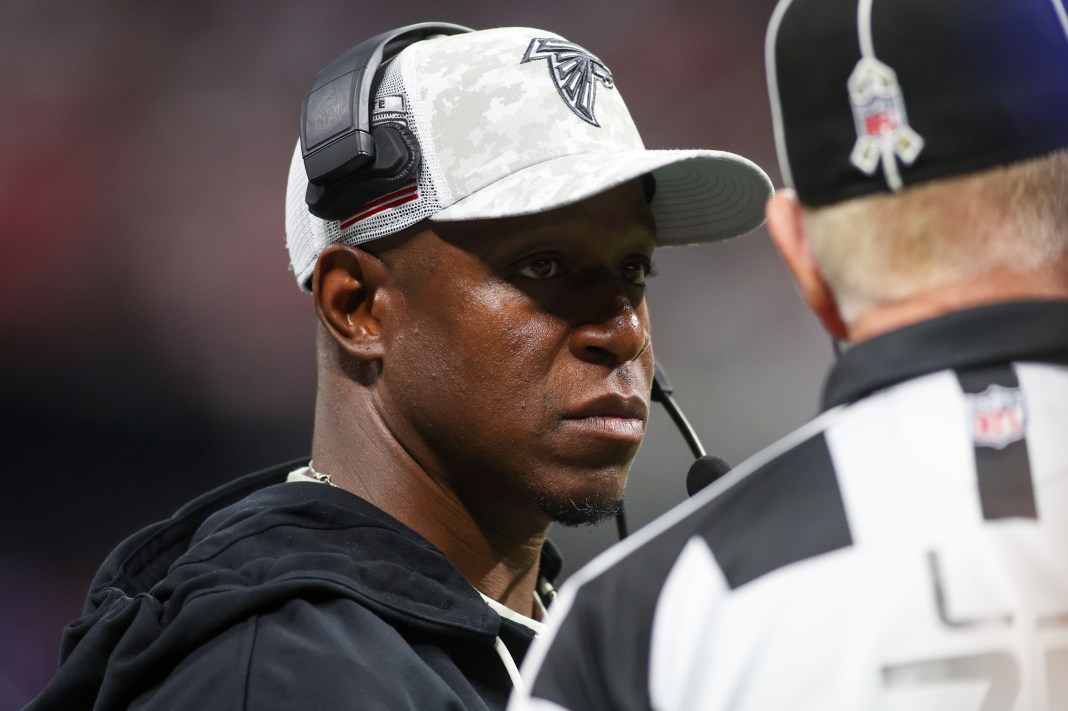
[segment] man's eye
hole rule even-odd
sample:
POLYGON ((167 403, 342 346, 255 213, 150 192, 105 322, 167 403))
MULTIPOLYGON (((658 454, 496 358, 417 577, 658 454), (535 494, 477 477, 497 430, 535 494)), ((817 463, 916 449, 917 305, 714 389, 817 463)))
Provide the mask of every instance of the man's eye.
POLYGON ((637 260, 623 264, 621 271, 621 275, 624 280, 637 285, 644 285, 649 277, 654 275, 654 271, 651 264, 643 260, 637 260))
POLYGON ((547 279, 561 274, 563 270, 559 260, 552 258, 540 258, 532 261, 518 270, 517 275, 535 279, 547 279))

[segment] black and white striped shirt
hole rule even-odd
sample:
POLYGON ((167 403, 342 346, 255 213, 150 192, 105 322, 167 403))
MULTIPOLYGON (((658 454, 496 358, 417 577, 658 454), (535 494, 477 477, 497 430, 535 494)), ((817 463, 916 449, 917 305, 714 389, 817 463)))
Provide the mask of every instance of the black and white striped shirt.
POLYGON ((843 354, 826 383, 824 413, 594 561, 565 584, 550 614, 550 630, 533 648, 522 671, 529 687, 512 700, 511 711, 619 709, 698 710, 962 710, 1007 711, 1068 709, 1068 301, 1006 303, 959 312, 866 341, 843 354))

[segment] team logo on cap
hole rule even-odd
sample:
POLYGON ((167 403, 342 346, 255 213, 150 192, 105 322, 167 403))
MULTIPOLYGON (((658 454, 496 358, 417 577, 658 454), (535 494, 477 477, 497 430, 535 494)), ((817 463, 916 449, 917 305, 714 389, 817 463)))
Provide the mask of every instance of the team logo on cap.
POLYGON ((614 87, 614 82, 610 71, 601 60, 580 46, 558 38, 536 38, 531 41, 521 62, 525 63, 537 60, 546 60, 556 89, 572 112, 588 123, 600 127, 594 115, 597 81, 609 89, 614 87))
POLYGON ((974 445, 1002 449, 1012 443, 1023 439, 1026 433, 1027 419, 1023 395, 1019 388, 1010 388, 997 385, 991 385, 981 393, 966 395, 970 412, 972 437, 974 445))
POLYGON ((863 57, 847 81, 858 137, 850 158, 852 164, 868 175, 873 175, 881 161, 890 187, 895 190, 901 189, 902 183, 897 168, 897 159, 911 166, 923 148, 925 140, 908 125, 903 96, 895 72, 887 65, 871 57, 863 57))

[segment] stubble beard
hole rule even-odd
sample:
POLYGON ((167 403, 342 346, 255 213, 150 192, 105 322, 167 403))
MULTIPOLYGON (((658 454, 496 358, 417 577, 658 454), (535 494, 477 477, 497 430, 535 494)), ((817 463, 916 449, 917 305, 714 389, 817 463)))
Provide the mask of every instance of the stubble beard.
POLYGON ((604 494, 585 496, 577 498, 569 497, 559 497, 540 492, 537 496, 538 506, 542 512, 555 522, 568 527, 595 526, 616 515, 623 508, 623 497, 604 494))

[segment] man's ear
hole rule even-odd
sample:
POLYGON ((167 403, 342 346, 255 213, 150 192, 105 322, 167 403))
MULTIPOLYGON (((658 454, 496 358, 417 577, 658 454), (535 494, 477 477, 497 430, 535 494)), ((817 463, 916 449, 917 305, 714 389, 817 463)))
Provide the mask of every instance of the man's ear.
POLYGON ((366 251, 344 245, 331 245, 324 250, 318 259, 312 279, 313 295, 319 319, 335 340, 345 351, 359 360, 370 361, 381 359, 383 352, 381 315, 382 289, 388 282, 388 272, 380 259, 366 251))
POLYGON ((843 320, 832 292, 813 257, 804 230, 803 219, 803 209, 793 190, 785 189, 778 192, 769 199, 766 209, 768 231, 773 241, 794 277, 803 298, 818 318, 826 331, 834 338, 840 340, 848 340, 848 328, 843 320))

